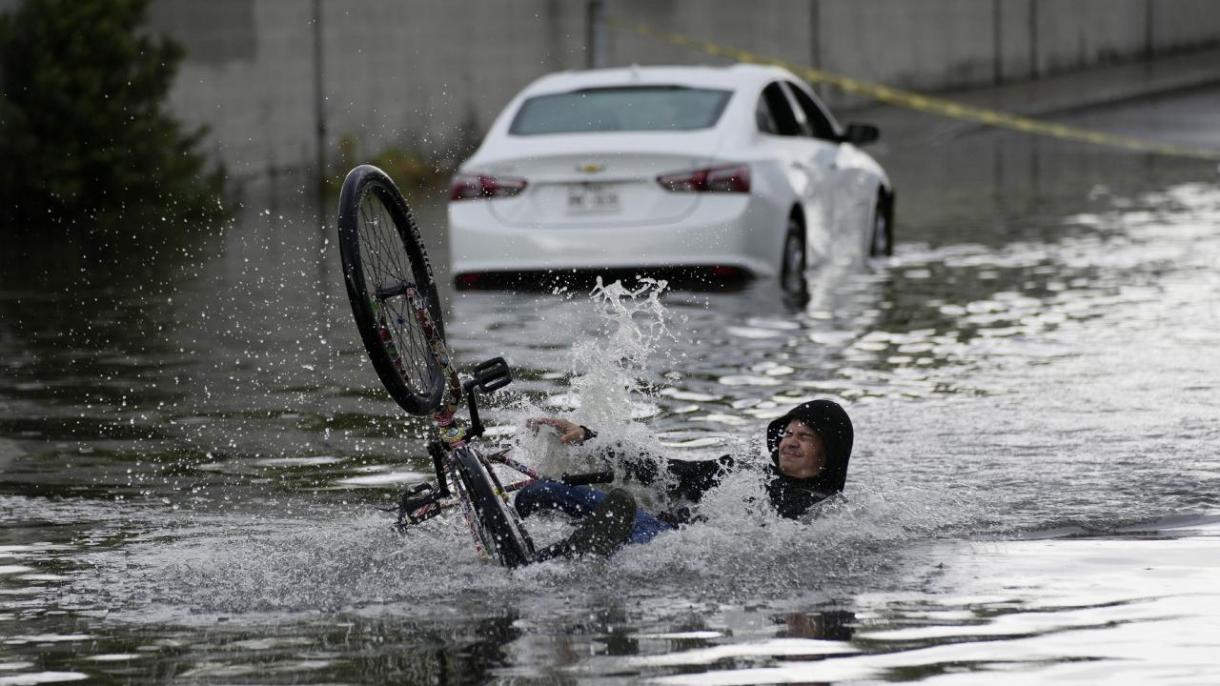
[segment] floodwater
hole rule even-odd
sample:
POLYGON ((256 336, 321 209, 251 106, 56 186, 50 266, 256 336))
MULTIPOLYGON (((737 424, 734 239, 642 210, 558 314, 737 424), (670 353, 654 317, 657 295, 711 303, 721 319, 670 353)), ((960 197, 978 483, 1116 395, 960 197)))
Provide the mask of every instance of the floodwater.
MULTIPOLYGON (((759 454, 761 426, 793 404, 815 397, 835 397, 847 406, 858 432, 846 500, 807 525, 778 520, 751 507, 749 478, 729 481, 709 497, 708 520, 603 561, 548 563, 510 572, 479 560, 459 519, 443 519, 401 538, 381 511, 401 485, 423 478, 422 424, 401 414, 378 387, 349 318, 329 216, 319 220, 301 195, 249 193, 237 222, 213 239, 167 229, 121 233, 102 247, 46 238, 3 246, 0 299, 0 684, 97 683, 717 683, 834 682, 1207 684, 1219 681, 1220 600, 1213 574, 1220 562, 1220 272, 1220 178, 1213 163, 1139 156, 1003 133, 977 132, 963 137, 876 149, 899 185, 899 244, 894 258, 863 265, 827 265, 812 273, 810 301, 793 304, 766 280, 723 292, 668 290, 598 298, 582 292, 443 292, 450 343, 464 363, 504 354, 521 377, 487 412, 495 437, 542 461, 558 459, 518 427, 537 412, 572 414, 611 434, 685 457, 759 454)), ((1066 123, 1217 145, 1220 91, 1198 91, 1065 118, 1066 123)), ((441 206, 434 192, 412 195, 437 265, 445 264, 441 206)), ((538 539, 563 535, 564 521, 538 522, 538 539)))

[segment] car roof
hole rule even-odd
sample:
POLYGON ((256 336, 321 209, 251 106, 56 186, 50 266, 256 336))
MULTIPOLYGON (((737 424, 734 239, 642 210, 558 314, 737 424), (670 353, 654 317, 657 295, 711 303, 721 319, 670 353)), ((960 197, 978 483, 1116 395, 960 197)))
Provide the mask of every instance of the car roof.
POLYGON ((727 66, 639 66, 558 72, 541 77, 529 85, 520 95, 527 97, 548 93, 558 93, 586 88, 617 87, 636 85, 682 85, 698 87, 730 88, 735 90, 745 86, 756 85, 761 86, 777 79, 796 79, 791 72, 776 66, 746 64, 735 64, 727 66))

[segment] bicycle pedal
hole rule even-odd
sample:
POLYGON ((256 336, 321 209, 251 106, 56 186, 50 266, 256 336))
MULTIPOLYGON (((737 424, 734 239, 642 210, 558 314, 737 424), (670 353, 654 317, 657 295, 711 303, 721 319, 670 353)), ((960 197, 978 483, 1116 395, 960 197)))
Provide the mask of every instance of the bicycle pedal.
POLYGON ((472 376, 481 393, 490 393, 509 384, 513 380, 511 370, 503 357, 496 357, 484 361, 476 365, 472 371, 472 376))
POLYGON ((437 501, 431 498, 421 498, 404 502, 404 509, 400 510, 394 526, 400 533, 412 526, 426 521, 436 514, 438 510, 437 501))
POLYGON ((427 504, 435 501, 434 488, 432 484, 425 482, 405 489, 400 498, 397 506, 398 520, 400 524, 404 518, 408 517, 417 510, 427 504))

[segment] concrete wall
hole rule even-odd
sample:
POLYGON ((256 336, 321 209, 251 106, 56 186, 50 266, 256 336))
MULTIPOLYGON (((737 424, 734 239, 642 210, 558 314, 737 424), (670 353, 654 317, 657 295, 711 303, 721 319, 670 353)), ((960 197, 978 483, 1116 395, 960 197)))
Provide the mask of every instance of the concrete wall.
POLYGON ((1148 39, 1151 52, 1187 50, 1217 44, 1217 15, 1220 11, 1215 0, 1148 0, 1148 39))
POLYGON ((580 67, 585 61, 586 12, 584 4, 548 0, 514 3, 480 0, 458 3, 388 0, 208 0, 154 0, 150 16, 153 27, 177 37, 189 51, 171 95, 172 107, 188 123, 209 125, 212 148, 238 179, 315 166, 319 125, 324 126, 328 158, 334 158, 340 139, 353 138, 360 152, 373 153, 394 145, 445 165, 475 142, 502 105, 525 84, 550 70, 580 67))
MULTIPOLYGON (((189 51, 172 94, 172 107, 187 123, 211 126, 209 143, 237 178, 259 177, 285 170, 313 170, 319 157, 319 124, 325 129, 322 153, 333 161, 341 138, 352 137, 365 155, 395 145, 446 166, 456 162, 483 133, 499 110, 519 89, 545 72, 585 67, 589 56, 590 2, 584 0, 208 0, 152 0, 151 25, 178 38, 189 51)), ((1201 0, 753 0, 605 0, 606 13, 628 24, 640 23, 799 64, 916 90, 941 91, 1028 79, 1110 62, 1138 60, 1164 53, 1220 45, 1220 2, 1201 0)), ((608 30, 605 54, 608 65, 728 62, 620 29, 608 30)), ((833 107, 861 104, 839 94, 823 91, 833 107)), ((0 9, 15 6, 15 0, 0 0, 0 9)))
POLYGON ((1145 28, 1150 4, 1145 0, 1040 0, 1032 5, 1036 44, 1035 76, 1075 68, 1097 62, 1113 61, 1130 56, 1143 56, 1148 48, 1145 28))
POLYGON ((1034 69, 1036 48, 1035 29, 1033 20, 1035 0, 1006 0, 993 4, 992 32, 994 45, 993 82, 998 83, 1026 80, 1034 78, 1034 69))
POLYGON ((818 38, 822 68, 834 72, 919 90, 938 90, 988 82, 994 78, 995 45, 993 27, 995 4, 973 0, 940 0, 934 3, 909 2, 905 3, 886 0, 825 0, 819 4, 818 38))

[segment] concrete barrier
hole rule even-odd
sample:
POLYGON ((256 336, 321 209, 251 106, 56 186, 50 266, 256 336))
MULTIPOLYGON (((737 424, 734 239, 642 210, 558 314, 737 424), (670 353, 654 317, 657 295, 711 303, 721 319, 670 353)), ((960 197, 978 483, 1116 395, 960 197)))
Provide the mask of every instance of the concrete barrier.
MULTIPOLYGON (((426 0, 229 0, 153 0, 151 18, 154 29, 171 33, 189 52, 172 93, 172 107, 187 123, 210 126, 209 145, 237 178, 263 177, 285 171, 312 171, 322 162, 335 160, 340 140, 349 139, 364 158, 393 145, 442 166, 451 165, 473 146, 511 96, 534 78, 555 70, 585 68, 591 56, 590 35, 607 36, 598 50, 608 65, 715 62, 703 56, 626 31, 591 32, 590 19, 599 3, 545 0, 435 2, 426 0)), ((1141 60, 1168 53, 1220 44, 1220 4, 1206 0, 786 0, 607 0, 599 5, 607 15, 871 81, 931 92, 1017 81, 1119 61, 1141 60)), ((832 107, 853 106, 861 102, 830 92, 832 107)))

